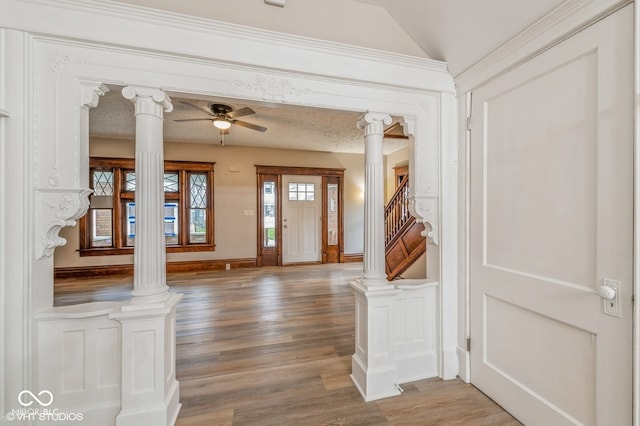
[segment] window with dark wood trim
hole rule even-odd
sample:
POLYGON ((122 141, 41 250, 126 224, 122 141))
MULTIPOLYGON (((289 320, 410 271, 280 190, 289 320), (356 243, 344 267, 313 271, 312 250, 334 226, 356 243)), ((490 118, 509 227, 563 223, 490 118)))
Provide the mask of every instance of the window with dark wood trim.
MULTIPOLYGON (((90 158, 90 184, 94 192, 90 199, 90 206, 86 215, 80 219, 80 256, 132 254, 136 233, 135 196, 136 180, 134 159, 98 158, 90 158)), ((213 201, 214 163, 171 161, 164 161, 164 191, 165 195, 164 216, 164 231, 167 252, 211 251, 215 250, 214 235, 214 206, 213 201)))

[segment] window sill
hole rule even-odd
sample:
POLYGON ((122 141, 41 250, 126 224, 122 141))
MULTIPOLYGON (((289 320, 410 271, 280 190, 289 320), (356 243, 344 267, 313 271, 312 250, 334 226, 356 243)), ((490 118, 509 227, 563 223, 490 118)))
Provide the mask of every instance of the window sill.
MULTIPOLYGON (((131 248, 94 248, 92 249, 80 249, 79 251, 80 257, 99 256, 122 255, 133 255, 135 249, 131 248)), ((195 245, 181 246, 166 246, 166 252, 169 253, 192 252, 215 251, 215 245, 203 244, 193 244, 195 245)))

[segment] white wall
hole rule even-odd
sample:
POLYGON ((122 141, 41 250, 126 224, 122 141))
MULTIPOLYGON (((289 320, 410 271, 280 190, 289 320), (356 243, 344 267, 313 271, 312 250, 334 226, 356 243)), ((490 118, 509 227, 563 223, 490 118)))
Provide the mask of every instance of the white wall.
POLYGON ((386 170, 385 181, 385 200, 388 202, 395 192, 396 187, 394 167, 408 165, 409 155, 408 147, 404 147, 396 151, 385 156, 385 166, 386 170))

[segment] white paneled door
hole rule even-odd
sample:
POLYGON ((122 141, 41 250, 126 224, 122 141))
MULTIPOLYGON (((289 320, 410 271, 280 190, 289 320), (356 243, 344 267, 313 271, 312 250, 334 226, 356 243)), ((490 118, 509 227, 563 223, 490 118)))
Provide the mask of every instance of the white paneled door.
POLYGON ((632 47, 633 11, 630 5, 587 28, 473 92, 471 134, 470 274, 471 382, 527 425, 631 425, 632 405, 632 316, 633 51, 632 47))
POLYGON ((283 264, 315 262, 321 261, 321 257, 322 197, 322 176, 286 175, 282 176, 282 248, 283 264))

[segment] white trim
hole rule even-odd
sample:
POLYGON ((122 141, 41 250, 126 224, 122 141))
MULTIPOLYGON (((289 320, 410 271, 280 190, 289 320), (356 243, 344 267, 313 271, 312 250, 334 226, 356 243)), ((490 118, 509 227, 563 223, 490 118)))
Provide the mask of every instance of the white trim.
POLYGON ((440 267, 439 306, 440 340, 438 347, 440 351, 439 375, 443 380, 453 379, 457 376, 459 367, 457 354, 458 328, 459 317, 457 312, 458 296, 458 267, 460 260, 458 256, 458 166, 457 115, 457 104, 454 94, 440 94, 441 114, 440 140, 447 142, 440 144, 441 169, 440 174, 440 211, 439 216, 440 236, 440 267))
POLYGON ((429 90, 441 90, 440 86, 448 84, 447 90, 455 91, 445 62, 402 54, 282 33, 144 7, 125 4, 110 0, 0 0, 0 8, 7 12, 0 15, 0 27, 9 28, 88 42, 92 40, 117 46, 136 47, 142 50, 167 53, 228 63, 234 65, 243 64, 288 72, 308 72, 308 67, 300 66, 301 63, 314 63, 315 67, 311 74, 325 78, 329 76, 357 81, 366 80, 369 73, 376 75, 376 82, 387 85, 396 85, 402 83, 405 87, 429 90), (424 79, 424 71, 434 72, 434 76, 441 73, 444 78, 424 79), (249 55, 246 48, 252 46, 269 46, 263 51, 255 50, 249 55), (76 25, 59 26, 60 19, 72 20, 76 25), (99 15, 103 23, 97 26, 89 24, 99 15), (225 49, 211 49, 211 45, 227 46, 225 49), (114 32, 112 28, 121 26, 122 31, 114 32), (174 37, 164 37, 169 30, 174 37), (134 39, 129 36, 133 33, 137 34, 134 39), (362 61, 371 63, 364 67, 362 61))
MULTIPOLYGON (((3 238, 0 238, 0 309, 6 311, 6 290, 7 282, 5 261, 7 246, 7 241, 5 229, 5 212, 7 207, 6 198, 5 185, 7 180, 5 175, 6 171, 5 161, 6 157, 5 147, 7 143, 5 120, 0 120, 0 234, 3 238)), ((0 104, 4 105, 6 101, 6 82, 7 78, 6 71, 7 58, 6 45, 6 31, 0 28, 0 104)), ((6 320, 5 315, 0 315, 0 348, 6 347, 6 320)), ((5 370, 5 349, 0 349, 0 377, 7 377, 5 370)), ((0 397, 0 416, 7 412, 4 397, 0 397)), ((0 383, 0 395, 6 395, 6 383, 4 379, 0 383)), ((9 117, 8 112, 0 108, 0 117, 9 117)))
POLYGON ((458 114, 458 191, 458 214, 457 218, 458 230, 458 316, 458 346, 457 350, 459 367, 458 376, 464 381, 470 384, 470 353, 467 347, 467 340, 470 336, 469 305, 469 239, 468 235, 469 223, 470 158, 468 121, 471 117, 471 93, 469 92, 457 98, 458 114))
POLYGON ((455 77, 455 82, 459 95, 474 89, 529 59, 576 33, 587 26, 608 15, 630 3, 633 0, 567 0, 561 5, 465 71, 455 77))
POLYGON ((176 29, 202 32, 209 36, 226 37, 290 47, 296 47, 323 53, 329 52, 334 54, 339 52, 345 56, 355 56, 360 59, 381 61, 413 67, 426 67, 436 71, 447 72, 447 64, 441 61, 340 43, 284 33, 237 24, 204 18, 108 0, 18 0, 24 3, 31 3, 49 7, 62 8, 74 11, 79 11, 122 19, 126 19, 141 23, 145 22, 176 29))
POLYGON ((634 300, 633 311, 633 426, 640 426, 640 304, 638 298, 640 294, 640 103, 640 8, 637 0, 634 3, 634 86, 634 177, 634 237, 633 262, 634 266, 633 287, 634 300))

